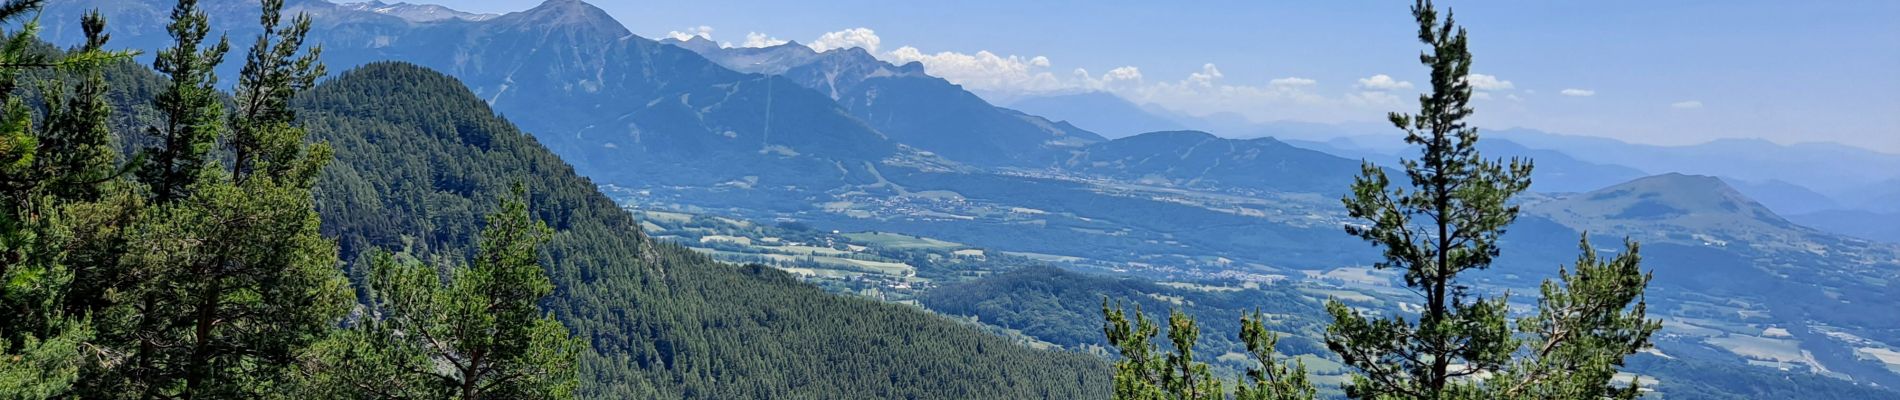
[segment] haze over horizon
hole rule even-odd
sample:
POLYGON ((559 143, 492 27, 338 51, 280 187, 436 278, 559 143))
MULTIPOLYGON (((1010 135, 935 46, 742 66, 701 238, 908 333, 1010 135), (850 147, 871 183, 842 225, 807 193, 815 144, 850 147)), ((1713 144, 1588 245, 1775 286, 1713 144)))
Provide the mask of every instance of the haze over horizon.
MULTIPOLYGON (((1380 122, 1386 111, 1407 110, 1428 79, 1413 68, 1415 49, 1403 13, 1367 12, 1360 6, 1326 3, 1263 4, 1223 1, 1191 4, 966 2, 893 7, 863 0, 792 5, 742 1, 677 3, 592 0, 638 35, 653 38, 704 36, 728 46, 764 46, 790 40, 820 48, 863 47, 889 62, 923 61, 929 71, 1002 103, 1017 97, 1096 90, 1190 114, 1236 113, 1255 121, 1380 122)), ((1728 138, 1759 138, 1779 143, 1834 142, 1900 154, 1900 83, 1900 23, 1900 3, 1861 1, 1793 5, 1767 1, 1532 5, 1493 1, 1454 1, 1447 4, 1474 35, 1480 125, 1500 129, 1518 127, 1660 145, 1686 145, 1728 138)), ((469 12, 504 13, 534 7, 542 0, 424 0, 469 12)))

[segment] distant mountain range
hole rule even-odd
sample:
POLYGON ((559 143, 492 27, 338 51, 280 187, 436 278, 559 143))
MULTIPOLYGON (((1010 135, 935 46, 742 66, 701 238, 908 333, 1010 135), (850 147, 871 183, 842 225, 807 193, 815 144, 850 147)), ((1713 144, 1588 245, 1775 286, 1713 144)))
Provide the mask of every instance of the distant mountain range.
POLYGON ((1101 136, 1066 123, 1054 122, 1017 111, 993 106, 983 99, 946 80, 926 74, 922 64, 915 62, 900 66, 879 60, 862 48, 835 49, 820 53, 802 44, 789 43, 763 48, 724 47, 697 35, 689 40, 665 39, 661 41, 694 51, 726 67, 739 71, 784 76, 808 88, 828 95, 858 118, 897 141, 959 161, 990 166, 1026 166, 1084 145, 1106 140, 1101 136))
MULTIPOLYGON (((1582 192, 1650 174, 1677 173, 1719 176, 1730 181, 1738 189, 1782 214, 1800 214, 1826 210, 1854 210, 1900 213, 1900 155, 1829 143, 1780 144, 1755 139, 1723 139, 1695 145, 1667 146, 1637 144, 1606 138, 1557 134, 1529 129, 1515 128, 1485 131, 1486 155, 1498 157, 1533 157, 1539 164, 1535 190, 1551 192, 1582 192)), ((1156 130, 1176 130, 1175 126, 1207 131, 1228 138, 1275 137, 1292 144, 1347 157, 1385 163, 1401 155, 1404 148, 1395 129, 1378 123, 1347 123, 1255 122, 1234 114, 1194 116, 1152 107, 1137 106, 1106 91, 1015 99, 1012 106, 1113 136, 1156 130), (1158 126, 1162 128, 1128 131, 1123 126, 1158 126)))
POLYGON ((1009 103, 1009 107, 1029 113, 1067 122, 1095 131, 1108 138, 1120 138, 1148 132, 1183 130, 1186 126, 1174 120, 1151 113, 1147 110, 1116 95, 1104 92, 1085 92, 1070 94, 1022 98, 1009 103))
POLYGON ((1317 193, 1340 195, 1349 191, 1349 184, 1360 171, 1361 162, 1295 146, 1270 138, 1250 139, 1229 139, 1198 131, 1168 131, 1146 133, 1089 146, 1058 161, 1056 165, 1060 169, 1105 175, 1137 182, 1170 186, 1203 187, 1228 186, 1271 191, 1317 193))
POLYGON ((491 14, 463 12, 439 5, 429 4, 413 4, 404 2, 390 3, 378 1, 351 3, 341 3, 337 5, 344 9, 359 11, 366 11, 393 16, 414 22, 433 22, 452 19, 471 21, 482 21, 498 17, 500 14, 491 14))

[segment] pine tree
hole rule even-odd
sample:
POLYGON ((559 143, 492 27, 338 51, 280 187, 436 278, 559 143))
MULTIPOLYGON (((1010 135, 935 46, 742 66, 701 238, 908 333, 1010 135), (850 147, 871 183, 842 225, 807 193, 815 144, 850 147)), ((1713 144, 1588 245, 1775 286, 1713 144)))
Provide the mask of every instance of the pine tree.
POLYGON ((105 43, 104 18, 94 11, 81 20, 87 40, 80 48, 60 55, 37 50, 37 20, 19 21, 39 9, 41 0, 16 0, 0 3, 0 25, 18 25, 20 29, 5 34, 5 43, 0 48, 0 316, 0 367, 0 398, 69 398, 83 368, 92 358, 81 348, 94 337, 93 325, 83 314, 68 313, 61 307, 74 279, 68 253, 93 226, 75 222, 98 198, 107 181, 115 178, 117 153, 105 128, 104 84, 97 68, 102 64, 130 56, 126 53, 101 51, 105 43), (43 117, 37 125, 19 92, 21 79, 30 71, 52 69, 57 74, 39 81, 43 117), (75 75, 83 80, 69 97, 64 83, 75 75))
MULTIPOLYGON (((1116 349, 1120 359, 1115 363, 1113 398, 1121 400, 1182 400, 1225 399, 1224 390, 1228 383, 1214 377, 1208 364, 1196 361, 1193 349, 1201 332, 1193 318, 1178 310, 1171 310, 1167 335, 1172 348, 1171 352, 1161 353, 1153 342, 1161 330, 1137 308, 1131 319, 1119 305, 1112 306, 1103 299, 1104 333, 1110 345, 1116 349)), ((1311 400, 1317 393, 1308 381, 1304 365, 1289 367, 1274 358, 1274 347, 1278 336, 1264 327, 1264 315, 1257 313, 1243 318, 1241 337, 1258 366, 1249 369, 1244 378, 1233 383, 1237 387, 1236 400, 1311 400)))
POLYGON ((161 52, 154 66, 171 77, 171 86, 155 102, 165 119, 153 132, 161 138, 142 177, 151 188, 150 207, 143 209, 126 233, 126 251, 120 263, 131 266, 136 284, 124 292, 138 300, 118 308, 117 317, 135 322, 120 339, 136 348, 126 371, 106 373, 121 380, 101 386, 100 392, 137 393, 141 398, 174 397, 249 398, 272 392, 288 381, 304 348, 322 337, 342 317, 349 301, 346 283, 339 271, 336 244, 320 235, 312 194, 316 175, 329 157, 327 146, 304 144, 305 130, 296 126, 285 99, 307 86, 321 70, 310 55, 298 56, 309 19, 299 16, 287 30, 280 26, 282 1, 264 1, 261 20, 264 32, 250 53, 238 83, 240 106, 227 121, 211 73, 228 46, 223 42, 198 50, 208 30, 207 15, 190 0, 184 0, 174 9, 172 29, 178 47, 161 52), (242 161, 226 171, 208 154, 226 131, 229 154, 242 161))
POLYGON ((143 157, 147 163, 140 172, 140 179, 151 189, 154 203, 163 204, 187 197, 209 160, 209 154, 222 130, 223 103, 219 101, 214 68, 221 63, 230 45, 222 35, 213 44, 205 45, 210 29, 208 15, 197 7, 197 0, 180 0, 173 9, 167 30, 174 39, 173 47, 158 51, 152 67, 169 79, 169 86, 154 99, 153 105, 162 115, 162 122, 148 130, 148 134, 159 139, 160 145, 143 157))
POLYGON ((1303 362, 1297 362, 1291 367, 1273 358, 1279 335, 1265 328, 1266 316, 1257 310, 1253 315, 1243 317, 1240 335, 1251 357, 1259 365, 1248 369, 1244 380, 1237 383, 1235 400, 1310 400, 1317 396, 1316 390, 1308 379, 1307 372, 1303 362))
POLYGON ((1638 272, 1632 243, 1624 261, 1601 267, 1588 251, 1577 276, 1563 275, 1562 284, 1546 283, 1542 312, 1511 326, 1506 297, 1485 298, 1457 279, 1462 272, 1487 268, 1499 254, 1498 239, 1520 213, 1509 199, 1529 188, 1532 165, 1528 160, 1489 160, 1477 152, 1478 131, 1463 120, 1471 114, 1470 60, 1466 33, 1448 14, 1441 22, 1430 1, 1420 0, 1411 9, 1419 27, 1418 39, 1431 47, 1419 60, 1431 69, 1432 92, 1420 96, 1419 114, 1390 114, 1390 122, 1407 133, 1406 142, 1421 147, 1421 158, 1402 161, 1410 186, 1394 189, 1382 169, 1367 163, 1344 203, 1350 215, 1366 223, 1346 226, 1347 232, 1384 248, 1384 259, 1376 268, 1403 270, 1404 283, 1422 296, 1424 305, 1415 322, 1400 316, 1371 316, 1333 299, 1326 305, 1335 322, 1328 329, 1327 346, 1359 373, 1344 389, 1352 398, 1533 398, 1550 393, 1586 393, 1581 398, 1599 397, 1578 387, 1608 388, 1608 378, 1624 356, 1645 347, 1654 322, 1646 321, 1640 297, 1648 279, 1638 272), (1556 368, 1585 368, 1593 374, 1558 374, 1556 368))
POLYGON ((307 180, 314 178, 320 163, 327 159, 328 145, 319 145, 307 150, 302 142, 306 133, 303 129, 291 126, 295 119, 289 103, 293 96, 313 86, 317 78, 325 74, 325 67, 317 61, 322 48, 313 46, 303 53, 305 39, 312 21, 304 14, 296 15, 288 26, 280 26, 284 0, 264 0, 261 21, 263 31, 248 54, 246 63, 240 73, 236 97, 237 109, 230 117, 231 136, 229 140, 233 163, 230 173, 240 185, 259 171, 269 176, 307 180), (307 151, 319 154, 306 155, 307 151))
POLYGON ((1608 261, 1601 260, 1586 236, 1580 243, 1581 254, 1574 266, 1575 272, 1560 269, 1557 280, 1546 280, 1540 288, 1541 297, 1536 313, 1518 320, 1516 327, 1528 348, 1488 386, 1490 396, 1498 398, 1524 399, 1581 398, 1604 399, 1635 399, 1642 394, 1635 378, 1621 388, 1611 383, 1624 357, 1652 346, 1649 337, 1662 327, 1660 321, 1647 319, 1643 292, 1652 276, 1640 270, 1639 245, 1626 239, 1624 250, 1608 261))
POLYGON ((380 253, 374 256, 369 287, 372 315, 319 346, 305 390, 313 397, 369 398, 540 399, 570 398, 578 384, 576 364, 581 346, 558 321, 540 311, 537 304, 554 289, 539 263, 539 247, 551 238, 552 230, 529 214, 523 190, 517 187, 514 198, 504 199, 498 212, 489 216, 481 235, 479 252, 468 266, 453 265, 445 272, 417 260, 380 253))

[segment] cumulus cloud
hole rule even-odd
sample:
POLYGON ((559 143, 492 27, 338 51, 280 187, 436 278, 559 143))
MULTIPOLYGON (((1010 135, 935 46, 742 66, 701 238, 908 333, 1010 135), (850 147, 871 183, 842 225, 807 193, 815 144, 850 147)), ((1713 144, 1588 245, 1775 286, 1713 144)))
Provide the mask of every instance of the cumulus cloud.
POLYGON ((1479 74, 1474 74, 1466 75, 1466 80, 1473 89, 1484 91, 1500 91, 1513 89, 1514 85, 1511 81, 1503 80, 1493 75, 1479 74))
POLYGON ((682 41, 688 40, 696 36, 710 40, 714 28, 708 26, 703 25, 689 28, 684 31, 671 31, 666 34, 667 37, 682 41))
POLYGON ((1698 100, 1687 100, 1673 103, 1669 106, 1672 108, 1679 109, 1698 109, 1703 107, 1703 103, 1698 100))
POLYGON ((1324 107, 1343 103, 1340 98, 1331 98, 1313 92, 1318 82, 1312 79, 1297 77, 1285 77, 1271 80, 1263 85, 1238 85, 1225 82, 1225 75, 1218 66, 1211 63, 1177 81, 1150 82, 1142 85, 1113 90, 1117 94, 1139 103, 1154 103, 1177 109, 1192 110, 1199 113, 1232 112, 1255 114, 1263 110, 1273 110, 1277 112, 1297 113, 1317 107, 1324 107))
POLYGON ((1346 99, 1349 104, 1364 106, 1391 106, 1401 104, 1401 98, 1397 95, 1391 93, 1387 91, 1373 90, 1364 90, 1347 94, 1346 99))
POLYGON ((1404 90, 1413 88, 1413 84, 1407 81, 1400 81, 1384 74, 1378 74, 1370 77, 1358 79, 1358 86, 1365 89, 1386 91, 1393 90, 1404 90))
MULTIPOLYGON (((1035 93, 1059 90, 1072 85, 1048 71, 1051 63, 1047 57, 1039 56, 1028 57, 1014 55, 1002 56, 984 50, 973 54, 954 52, 927 53, 914 47, 904 46, 883 55, 887 60, 899 64, 914 62, 922 63, 928 73, 976 90, 1004 90, 1035 93)), ((1138 71, 1130 71, 1138 77, 1138 71)))
POLYGON ((873 30, 861 27, 826 33, 807 45, 817 51, 822 52, 834 49, 843 49, 856 47, 861 48, 875 54, 878 50, 882 40, 873 30))
POLYGON ((788 43, 788 41, 757 32, 750 32, 746 35, 746 39, 740 47, 756 48, 777 46, 788 43))
POLYGON ((1565 96, 1582 97, 1587 97, 1592 96, 1596 93, 1594 90, 1586 89, 1567 88, 1560 91, 1561 94, 1565 96))
POLYGON ((1113 90, 1130 88, 1141 85, 1144 81, 1143 73, 1136 67, 1130 66, 1124 66, 1109 70, 1098 77, 1093 75, 1086 69, 1078 68, 1073 71, 1073 86, 1080 88, 1096 90, 1113 90))
POLYGON ((1312 79, 1296 77, 1285 77, 1271 80, 1268 85, 1275 87, 1287 88, 1313 86, 1318 82, 1312 79))
POLYGON ((1186 81, 1195 85, 1205 87, 1211 87, 1214 82, 1224 77, 1224 75, 1215 64, 1209 63, 1205 63, 1200 72, 1191 73, 1186 81))
POLYGON ((1111 81, 1138 81, 1142 80, 1142 74, 1138 68, 1131 66, 1123 66, 1111 70, 1103 76, 1102 80, 1111 81))

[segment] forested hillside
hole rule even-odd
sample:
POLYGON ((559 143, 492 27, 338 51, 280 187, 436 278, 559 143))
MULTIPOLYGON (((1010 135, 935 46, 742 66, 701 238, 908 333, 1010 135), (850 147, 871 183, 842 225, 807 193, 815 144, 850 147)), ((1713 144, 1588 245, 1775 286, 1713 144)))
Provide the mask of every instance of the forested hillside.
POLYGON ((583 357, 583 395, 601 398, 1087 398, 1106 396, 1106 365, 1090 355, 1032 350, 914 308, 830 295, 767 267, 722 265, 676 246, 655 243, 639 232, 637 222, 543 147, 499 117, 452 78, 408 64, 377 63, 335 77, 296 102, 315 139, 335 146, 336 158, 317 191, 325 236, 339 237, 344 259, 358 259, 370 248, 407 249, 412 252, 471 253, 478 222, 514 182, 525 182, 535 214, 558 231, 542 257, 558 289, 547 307, 590 343, 594 353, 583 357))

